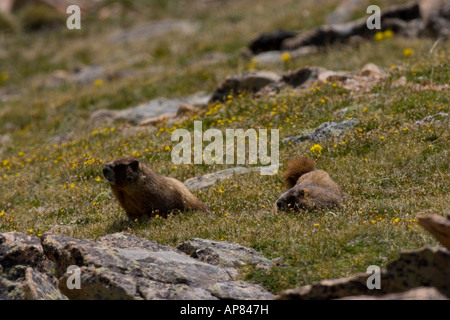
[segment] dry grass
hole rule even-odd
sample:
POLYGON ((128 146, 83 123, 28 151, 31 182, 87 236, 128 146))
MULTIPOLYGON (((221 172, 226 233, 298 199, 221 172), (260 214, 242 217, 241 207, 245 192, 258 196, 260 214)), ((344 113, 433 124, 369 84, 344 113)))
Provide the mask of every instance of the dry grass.
MULTIPOLYGON (((214 211, 210 216, 195 212, 146 221, 129 221, 109 192, 109 186, 100 172, 104 163, 118 157, 133 156, 146 162, 159 172, 182 180, 228 167, 199 165, 175 166, 170 161, 170 133, 177 128, 193 128, 192 119, 172 126, 163 125, 151 132, 131 133, 121 124, 106 128, 88 128, 85 123, 92 112, 100 108, 123 109, 159 96, 176 97, 202 90, 211 91, 225 76, 246 70, 250 63, 239 55, 239 50, 262 31, 269 31, 280 27, 304 29, 321 24, 336 3, 327 0, 319 11, 312 1, 286 1, 281 4, 265 0, 259 5, 242 1, 230 1, 216 7, 186 5, 185 1, 154 2, 153 7, 139 7, 117 21, 113 19, 99 22, 90 16, 79 34, 62 29, 42 33, 3 35, 0 42, 0 88, 9 97, 0 101, 0 137, 7 135, 13 142, 0 146, 0 231, 17 231, 37 235, 52 229, 75 237, 96 238, 109 233, 125 231, 166 244, 175 245, 191 237, 233 241, 254 248, 270 258, 283 257, 282 262, 267 274, 247 269, 247 279, 263 283, 273 292, 326 278, 339 277, 362 271, 372 264, 383 265, 403 249, 412 249, 437 242, 416 224, 418 214, 443 213, 448 209, 449 153, 449 119, 424 127, 416 126, 415 121, 440 112, 449 112, 448 92, 418 91, 405 87, 393 88, 389 82, 373 88, 370 94, 353 97, 346 90, 328 85, 312 92, 293 95, 288 90, 275 97, 256 100, 245 94, 198 116, 205 128, 280 128, 280 138, 311 130, 325 121, 357 117, 361 124, 341 137, 322 142, 320 154, 311 154, 311 142, 299 146, 281 145, 281 163, 295 156, 307 154, 316 158, 318 168, 325 169, 346 193, 346 205, 339 210, 296 214, 274 212, 273 204, 284 188, 280 175, 261 177, 258 173, 237 177, 197 194, 214 211), (168 17, 200 20, 202 24, 196 35, 184 36, 176 33, 149 41, 131 43, 127 46, 110 44, 107 38, 119 29, 117 22, 125 27, 152 19, 168 17), (134 71, 131 77, 106 80, 100 85, 66 85, 56 88, 42 87, 42 80, 57 69, 73 70, 84 64, 101 64, 111 72, 123 70, 134 71), (185 63, 209 51, 228 52, 230 59, 207 67, 185 63), (73 133, 74 139, 67 143, 53 144, 51 138, 73 133), (347 114, 336 116, 335 111, 349 107, 347 114)), ((441 42, 432 56, 428 53, 434 41, 427 39, 406 39, 395 37, 381 42, 368 42, 359 47, 337 47, 307 58, 289 62, 289 68, 317 64, 332 69, 356 70, 369 61, 389 69, 393 81, 403 75, 413 82, 449 83, 449 42, 441 42), (403 54, 404 48, 412 48, 415 52, 407 59, 403 54)), ((270 69, 281 71, 282 65, 270 69)))

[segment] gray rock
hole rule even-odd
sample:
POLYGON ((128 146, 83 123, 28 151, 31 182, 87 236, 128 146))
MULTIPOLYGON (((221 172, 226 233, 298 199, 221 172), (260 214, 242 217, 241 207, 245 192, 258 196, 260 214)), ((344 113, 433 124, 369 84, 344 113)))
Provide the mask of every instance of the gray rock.
MULTIPOLYGON (((42 236, 42 244, 45 253, 55 264, 57 274, 59 278, 59 289, 71 299, 216 299, 216 295, 212 291, 216 283, 229 283, 229 288, 240 293, 242 297, 255 293, 253 299, 271 294, 255 284, 235 284, 234 278, 239 274, 235 268, 221 267, 195 259, 174 248, 165 246, 124 233, 110 235, 103 237, 96 241, 91 240, 75 239, 59 234, 47 233, 42 236), (69 290, 66 285, 69 274, 65 272, 70 265, 76 265, 80 267, 81 273, 81 290, 69 290)), ((238 293, 229 292, 228 296, 238 296, 238 293)))
POLYGON ((22 286, 25 300, 67 300, 67 297, 60 292, 57 287, 57 282, 56 278, 51 275, 39 272, 32 268, 28 267, 25 273, 25 278, 22 286))
MULTIPOLYGON (((367 16, 357 20, 345 23, 328 25, 321 26, 315 29, 301 33, 297 36, 285 39, 281 45, 280 50, 294 50, 306 46, 315 46, 322 47, 338 43, 346 43, 353 37, 358 36, 367 39, 373 39, 374 34, 380 30, 367 28, 367 16)), ((396 5, 389 8, 381 13, 381 19, 382 30, 392 30, 396 33, 411 33, 408 29, 415 25, 407 23, 410 21, 420 19, 419 3, 406 4, 396 5)))
POLYGON ((154 241, 150 241, 145 239, 139 238, 131 234, 123 232, 124 233, 116 233, 107 235, 99 238, 96 242, 102 245, 109 246, 117 248, 139 248, 147 250, 154 252, 161 251, 172 251, 182 253, 175 248, 168 246, 161 245, 154 241))
POLYGON ((419 225, 421 226, 429 232, 446 248, 450 251, 450 213, 445 217, 436 214, 424 216, 420 215, 418 216, 419 220, 419 225))
MULTIPOLYGON (((169 112, 168 113, 164 113, 158 116, 150 118, 147 118, 138 123, 139 126, 147 126, 152 125, 154 126, 165 121, 175 121, 173 120, 177 117, 177 113, 169 112)), ((180 106, 180 108, 182 104, 183 105, 182 103, 180 106)))
POLYGON ((362 5, 368 1, 362 0, 343 0, 339 5, 332 13, 327 16, 327 24, 335 24, 344 23, 348 21, 351 17, 351 16, 357 9, 363 10, 362 5))
POLYGON ((290 70, 284 73, 279 81, 271 83, 267 85, 258 91, 255 96, 257 97, 266 96, 272 96, 276 94, 282 90, 289 87, 294 88, 297 90, 303 90, 311 88, 315 82, 319 81, 320 77, 325 73, 329 72, 328 70, 322 67, 314 66, 299 68, 294 70, 290 70))
POLYGON ((332 137, 337 137, 341 135, 345 132, 351 129, 359 123, 359 120, 355 118, 351 118, 340 122, 328 122, 321 124, 318 128, 311 132, 301 135, 294 136, 288 137, 283 139, 282 142, 290 142, 298 144, 306 141, 310 141, 319 142, 332 137))
POLYGON ((425 26, 426 31, 432 36, 437 37, 441 36, 445 38, 450 36, 450 3, 446 0, 421 0, 419 6, 420 4, 420 13, 425 26))
POLYGON ((118 115, 119 111, 113 110, 99 109, 101 110, 97 110, 91 114, 87 122, 88 127, 91 128, 96 128, 108 126, 112 125, 114 122, 115 117, 118 115))
POLYGON ((138 284, 139 288, 139 292, 142 297, 146 300, 218 300, 218 298, 211 294, 211 289, 207 290, 199 287, 191 287, 185 284, 169 284, 148 280, 141 280, 138 284))
POLYGON ((272 262, 259 253, 252 249, 244 247, 236 243, 223 241, 216 241, 205 239, 193 238, 188 241, 178 245, 177 248, 186 254, 194 258, 207 263, 224 267, 240 267, 244 265, 260 265, 270 267, 272 262))
POLYGON ((339 299, 342 300, 450 300, 446 296, 440 293, 436 288, 431 287, 421 287, 413 289, 404 292, 388 294, 380 296, 370 296, 366 295, 356 296, 351 296, 339 299))
POLYGON ((311 87, 315 81, 317 81, 320 75, 321 74, 327 71, 324 67, 311 66, 289 71, 283 74, 282 78, 282 82, 294 88, 306 89, 311 87))
POLYGON ((267 85, 272 83, 277 82, 281 79, 281 76, 276 73, 267 71, 250 71, 240 74, 236 75, 227 77, 215 90, 210 100, 210 103, 218 101, 224 101, 228 95, 246 91, 255 93, 267 85))
POLYGON ((70 80, 72 83, 84 85, 88 84, 92 84, 98 79, 104 79, 106 78, 106 74, 104 68, 101 66, 89 66, 79 70, 74 74, 72 75, 70 80))
POLYGON ((385 268, 381 270, 380 277, 381 289, 368 289, 367 284, 367 280, 370 274, 363 273, 347 278, 329 280, 325 280, 309 285, 295 289, 286 290, 279 294, 275 299, 292 299, 296 300, 321 299, 335 299, 353 296, 377 296, 388 294, 403 292, 414 288, 423 287, 434 287, 443 295, 450 297, 450 252, 442 248, 428 246, 417 250, 401 252, 399 258, 388 263, 385 268))
POLYGON ((176 32, 185 35, 191 35, 198 31, 200 24, 196 22, 187 21, 183 20, 165 19, 144 24, 136 27, 130 30, 125 30, 113 35, 110 39, 111 42, 116 44, 121 43, 135 41, 147 41, 152 39, 156 37, 162 36, 170 32, 176 32))
POLYGON ((187 188, 192 191, 205 189, 223 180, 231 178, 235 176, 249 173, 253 171, 259 171, 262 169, 259 167, 237 167, 233 168, 227 169, 212 173, 206 174, 201 176, 188 179, 184 183, 187 188))
MULTIPOLYGON (((228 299, 269 299, 273 295, 258 285, 235 280, 239 273, 237 268, 247 264, 262 264, 269 266, 270 262, 255 251, 232 243, 223 243, 199 239, 194 239, 187 243, 201 251, 212 252, 219 257, 217 261, 209 259, 196 259, 175 248, 166 246, 125 233, 118 233, 105 236, 97 240, 75 239, 58 233, 46 233, 40 238, 13 232, 0 233, 0 299, 31 299, 35 300, 46 299, 131 299, 135 300, 150 299, 198 299, 205 300, 228 299), (74 265, 80 268, 80 289, 69 289, 68 285, 71 274, 67 273, 67 268, 74 265)), ((179 247, 187 248, 186 244, 179 247)))
POLYGON ((415 123, 420 126, 424 126, 433 124, 438 123, 443 120, 448 118, 448 113, 444 113, 443 112, 427 116, 425 117, 421 120, 416 121, 415 123))
POLYGON ((4 270, 11 268, 17 265, 29 266, 40 270, 44 270, 48 261, 45 256, 42 248, 40 244, 39 238, 22 234, 23 233, 12 232, 0 233, 0 264, 4 270))
POLYGON ((216 283, 212 285, 209 289, 212 295, 220 299, 233 300, 266 300, 273 299, 273 294, 269 293, 262 287, 258 285, 254 285, 247 283, 243 281, 234 281, 232 282, 226 282, 216 283))
POLYGON ((56 279, 51 273, 53 265, 45 256, 38 237, 29 236, 16 232, 0 233, 0 299, 14 300, 19 299, 49 300, 58 299, 67 299, 57 288, 57 283, 56 279))
POLYGON ((0 146, 3 146, 11 144, 13 140, 12 139, 10 135, 6 134, 4 135, 0 135, 0 146))
POLYGON ((136 124, 140 123, 148 119, 155 118, 164 114, 171 113, 176 114, 181 105, 186 103, 195 106, 207 104, 211 96, 202 92, 193 95, 178 99, 157 98, 152 100, 147 103, 134 107, 119 111, 113 115, 114 120, 124 120, 136 124))
POLYGON ((0 12, 10 12, 12 8, 15 1, 16 0, 4 0, 0 2, 0 12))

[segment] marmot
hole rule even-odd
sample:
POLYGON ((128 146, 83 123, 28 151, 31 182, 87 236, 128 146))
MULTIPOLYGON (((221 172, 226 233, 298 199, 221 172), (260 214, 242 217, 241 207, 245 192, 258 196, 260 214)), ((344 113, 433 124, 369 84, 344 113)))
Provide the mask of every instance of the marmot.
POLYGON ((144 216, 152 216, 159 215, 165 218, 171 211, 201 210, 199 211, 209 212, 208 207, 194 196, 179 180, 157 174, 143 163, 131 158, 125 158, 112 161, 103 168, 103 174, 110 184, 113 193, 125 211, 129 218, 138 218, 144 216))
POLYGON ((340 188, 330 177, 327 172, 320 170, 315 170, 315 161, 305 156, 292 160, 287 163, 287 170, 283 175, 284 181, 288 190, 281 195, 275 204, 279 210, 292 210, 297 211, 302 209, 307 210, 329 208, 338 207, 343 203, 344 194, 340 188))

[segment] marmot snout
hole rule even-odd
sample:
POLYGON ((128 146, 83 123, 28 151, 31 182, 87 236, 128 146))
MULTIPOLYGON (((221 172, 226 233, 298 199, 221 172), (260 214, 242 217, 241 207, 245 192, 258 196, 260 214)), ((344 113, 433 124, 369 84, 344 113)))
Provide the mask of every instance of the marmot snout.
POLYGON ((133 159, 126 158, 112 161, 103 167, 103 174, 110 184, 112 192, 119 202, 122 207, 130 218, 136 218, 144 216, 154 216, 157 214, 165 218, 170 212, 176 211, 197 210, 209 212, 208 207, 195 197, 179 180, 157 174, 143 163, 133 159))
POLYGON ((288 169, 283 175, 286 185, 289 189, 280 196, 276 203, 277 209, 286 211, 291 210, 297 211, 300 210, 308 210, 328 208, 338 207, 342 204, 344 196, 342 191, 338 185, 331 179, 327 172, 320 170, 315 170, 315 164, 313 160, 305 156, 289 161, 287 165, 288 169))

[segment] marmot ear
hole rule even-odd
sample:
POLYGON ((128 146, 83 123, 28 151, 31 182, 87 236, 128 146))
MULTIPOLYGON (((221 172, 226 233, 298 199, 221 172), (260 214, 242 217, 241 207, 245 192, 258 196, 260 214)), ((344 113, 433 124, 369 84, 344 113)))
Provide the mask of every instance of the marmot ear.
POLYGON ((131 166, 132 170, 136 171, 139 167, 139 161, 135 160, 132 160, 130 163, 130 168, 131 166))

